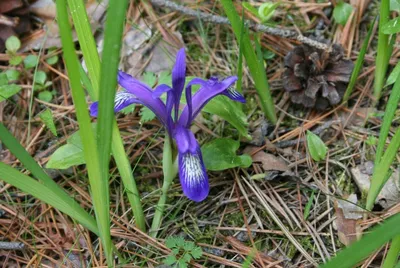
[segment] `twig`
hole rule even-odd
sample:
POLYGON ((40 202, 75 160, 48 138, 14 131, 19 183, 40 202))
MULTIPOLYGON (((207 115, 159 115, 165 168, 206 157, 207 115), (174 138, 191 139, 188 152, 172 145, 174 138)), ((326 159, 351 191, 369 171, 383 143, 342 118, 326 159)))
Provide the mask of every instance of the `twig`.
POLYGON ((16 27, 17 26, 19 22, 19 18, 15 17, 15 18, 10 17, 0 14, 0 25, 4 25, 12 27, 16 27))
MULTIPOLYGON (((276 143, 275 146, 279 148, 285 148, 296 145, 297 143, 301 143, 306 141, 305 137, 301 137, 303 138, 293 140, 289 140, 281 141, 276 143)), ((320 126, 315 129, 312 133, 319 135, 326 129, 330 127, 334 124, 336 124, 340 122, 340 120, 329 120, 320 126)))
MULTIPOLYGON (((245 20, 246 25, 252 30, 257 32, 261 32, 280 37, 290 39, 296 40, 304 44, 324 50, 329 51, 331 50, 330 46, 312 39, 304 36, 294 31, 283 29, 270 27, 262 24, 258 24, 248 20, 245 20)), ((230 25, 229 19, 225 17, 214 15, 199 11, 196 11, 168 0, 151 0, 152 4, 159 7, 164 7, 190 16, 197 17, 203 21, 208 22, 219 24, 223 24, 230 25)))
POLYGON ((23 250, 25 246, 23 243, 19 242, 0 242, 0 249, 7 250, 23 250))

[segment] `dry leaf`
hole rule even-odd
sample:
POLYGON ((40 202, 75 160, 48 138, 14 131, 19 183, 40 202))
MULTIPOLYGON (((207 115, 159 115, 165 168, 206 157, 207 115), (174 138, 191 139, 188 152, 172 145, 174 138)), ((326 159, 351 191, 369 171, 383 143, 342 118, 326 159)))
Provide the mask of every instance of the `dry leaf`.
POLYGON ((358 219, 362 219, 362 209, 354 204, 358 203, 357 202, 357 197, 355 194, 351 194, 347 200, 338 200, 335 204, 336 219, 335 221, 338 233, 339 240, 345 245, 348 246, 353 242, 361 238, 361 231, 358 224, 358 219))
POLYGON ((258 148, 256 147, 249 146, 245 148, 244 153, 247 153, 251 155, 253 162, 261 162, 262 164, 262 168, 266 171, 280 171, 284 172, 286 171, 290 171, 289 167, 288 166, 285 162, 285 161, 278 157, 272 154, 267 153, 263 151, 260 151, 254 154, 250 153, 258 148))
MULTIPOLYGON (((399 175, 399 171, 395 170, 391 176, 383 187, 381 191, 378 195, 375 203, 380 205, 384 208, 390 207, 396 204, 400 201, 400 194, 399 175)), ((371 168, 365 165, 369 165, 368 161, 366 164, 355 167, 350 169, 352 175, 354 180, 361 192, 365 194, 369 192, 371 176, 369 173, 371 168)))

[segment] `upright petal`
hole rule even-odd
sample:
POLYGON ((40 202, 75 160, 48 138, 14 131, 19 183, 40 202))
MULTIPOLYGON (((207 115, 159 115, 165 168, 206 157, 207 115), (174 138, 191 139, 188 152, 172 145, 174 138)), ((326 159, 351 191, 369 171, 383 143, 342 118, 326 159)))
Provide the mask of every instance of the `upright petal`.
POLYGON ((178 52, 176 57, 176 61, 173 68, 172 73, 172 83, 173 91, 175 102, 174 106, 175 108, 175 120, 177 120, 177 118, 179 110, 179 105, 183 90, 185 84, 186 68, 186 63, 185 59, 186 57, 184 48, 181 48, 178 52))
POLYGON ((191 85, 198 84, 202 86, 194 95, 192 99, 192 112, 190 116, 188 106, 185 107, 179 119, 179 124, 188 127, 190 126, 191 122, 198 114, 201 110, 211 99, 220 94, 226 95, 232 99, 237 101, 244 102, 245 101, 241 94, 236 91, 232 93, 230 87, 236 82, 237 78, 236 76, 231 76, 219 82, 218 79, 212 76, 207 82, 199 78, 195 78, 190 82, 189 82, 188 86, 193 86, 191 85))
POLYGON ((190 199, 197 202, 203 201, 208 196, 209 190, 208 176, 204 164, 202 157, 200 148, 198 143, 191 131, 181 126, 177 126, 174 138, 177 144, 179 156, 179 174, 180 180, 184 194, 190 199))
POLYGON ((165 84, 161 84, 157 86, 154 90, 152 94, 153 98, 160 98, 163 93, 167 93, 171 91, 172 89, 171 87, 165 84))
POLYGON ((167 111, 165 104, 158 98, 153 98, 153 90, 143 83, 135 79, 131 76, 125 73, 120 71, 118 74, 118 81, 121 86, 127 90, 125 91, 135 96, 138 101, 137 102, 142 104, 147 107, 154 112, 163 125, 166 127, 168 131, 171 131, 171 127, 168 123, 172 121, 168 118, 171 116, 167 111))
MULTIPOLYGON (((114 111, 117 112, 134 103, 141 103, 134 95, 125 91, 121 91, 116 93, 114 107, 114 111)), ((98 111, 98 102, 95 102, 91 104, 90 109, 90 115, 96 117, 97 117, 98 111)))

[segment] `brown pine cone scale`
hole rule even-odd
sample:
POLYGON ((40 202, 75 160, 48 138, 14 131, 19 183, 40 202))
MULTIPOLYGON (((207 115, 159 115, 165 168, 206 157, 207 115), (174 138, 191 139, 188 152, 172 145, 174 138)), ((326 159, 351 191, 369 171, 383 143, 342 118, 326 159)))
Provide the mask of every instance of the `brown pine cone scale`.
POLYGON ((339 104, 343 96, 350 78, 354 65, 352 61, 344 59, 344 52, 342 47, 337 44, 333 44, 331 53, 304 45, 296 47, 284 57, 285 70, 282 76, 284 90, 289 93, 293 103, 300 104, 306 107, 310 108, 314 107, 319 110, 324 110, 331 106, 339 104))

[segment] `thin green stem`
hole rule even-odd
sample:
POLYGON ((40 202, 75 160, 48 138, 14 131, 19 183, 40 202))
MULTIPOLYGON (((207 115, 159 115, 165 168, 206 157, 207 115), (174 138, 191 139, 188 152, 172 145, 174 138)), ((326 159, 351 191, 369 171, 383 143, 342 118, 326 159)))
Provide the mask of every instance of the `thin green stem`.
POLYGON ((173 180, 177 174, 177 166, 175 162, 174 164, 173 157, 172 142, 170 137, 166 136, 165 138, 163 156, 163 168, 164 178, 163 185, 161 190, 162 192, 159 200, 157 204, 150 231, 150 236, 154 238, 157 236, 162 221, 162 217, 164 213, 166 205, 167 195, 169 189, 171 185, 173 180))

